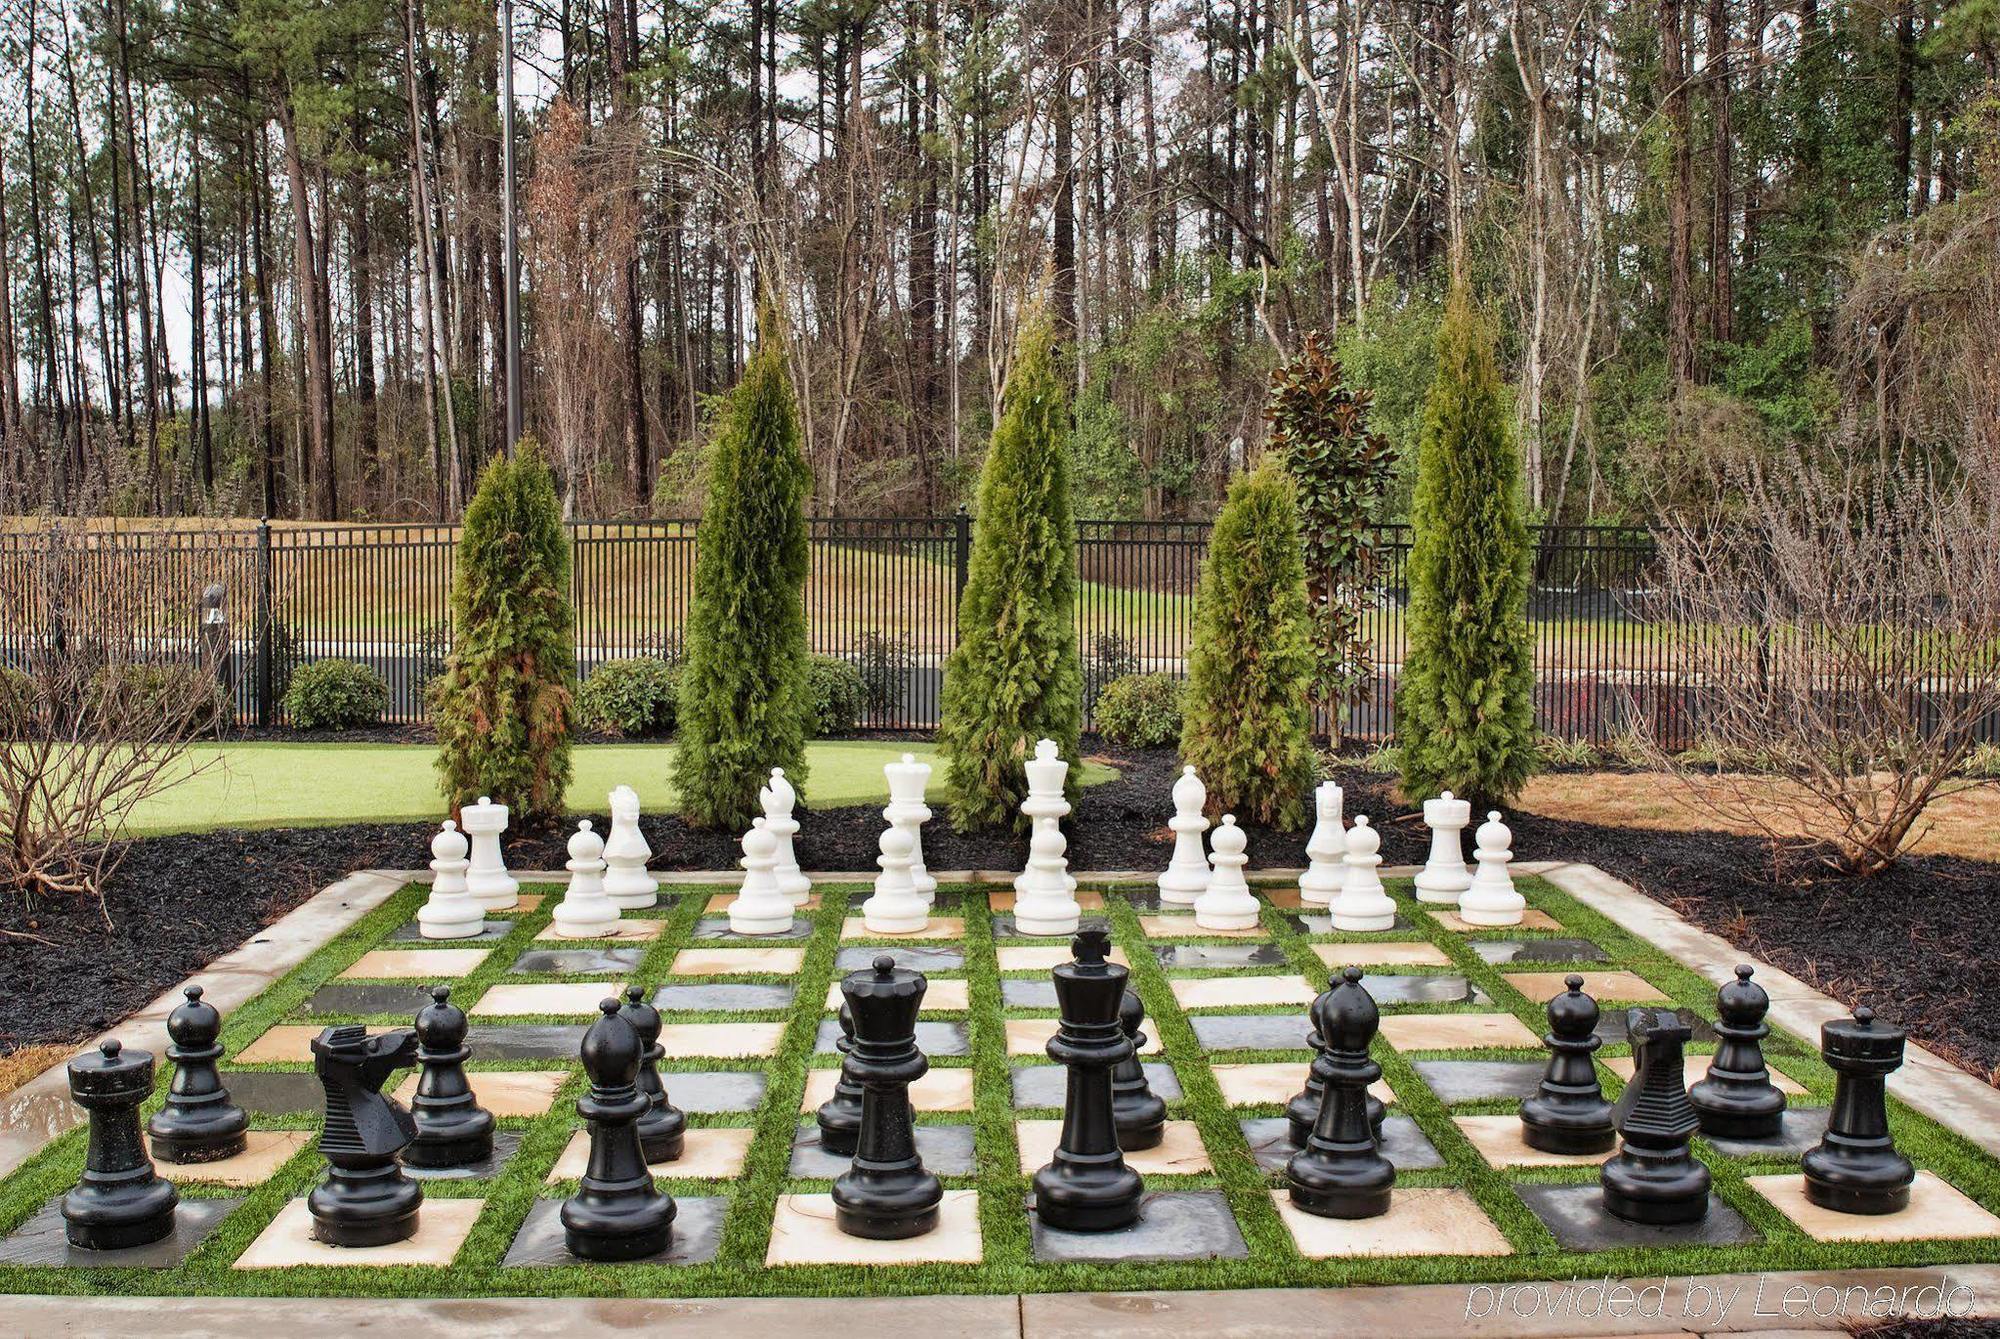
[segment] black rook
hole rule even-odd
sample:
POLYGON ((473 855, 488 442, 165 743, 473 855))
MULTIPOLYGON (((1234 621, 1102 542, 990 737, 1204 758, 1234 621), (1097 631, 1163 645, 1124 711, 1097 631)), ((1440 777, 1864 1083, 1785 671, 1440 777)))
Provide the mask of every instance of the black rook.
POLYGON ((63 1197, 62 1210, 69 1244, 86 1250, 118 1250, 156 1242, 173 1232, 178 1193, 174 1185, 157 1177, 140 1135, 138 1108, 153 1091, 154 1061, 149 1051, 124 1049, 117 1039, 107 1039, 95 1051, 68 1062, 68 1076, 73 1100, 88 1112, 89 1128, 85 1170, 78 1184, 63 1197))
POLYGON ((1836 1075, 1835 1095, 1823 1141, 1803 1156, 1805 1191, 1808 1200, 1832 1211, 1853 1214, 1887 1214, 1907 1208, 1915 1173, 1912 1162, 1896 1149, 1887 1123, 1886 1077, 1903 1063, 1905 1030, 1876 1020, 1871 1009, 1863 1005, 1849 1019, 1826 1022, 1822 1029, 1822 1057, 1836 1075))

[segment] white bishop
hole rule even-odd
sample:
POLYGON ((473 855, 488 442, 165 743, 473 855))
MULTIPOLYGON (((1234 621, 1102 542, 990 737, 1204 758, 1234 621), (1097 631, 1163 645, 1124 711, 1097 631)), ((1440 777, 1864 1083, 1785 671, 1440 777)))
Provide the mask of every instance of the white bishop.
POLYGON ((774 872, 781 889, 794 906, 802 906, 810 900, 812 884, 799 867, 792 840, 801 827, 794 815, 797 793, 781 767, 773 767, 768 785, 760 790, 759 799, 764 811, 766 826, 776 840, 776 863, 774 872))

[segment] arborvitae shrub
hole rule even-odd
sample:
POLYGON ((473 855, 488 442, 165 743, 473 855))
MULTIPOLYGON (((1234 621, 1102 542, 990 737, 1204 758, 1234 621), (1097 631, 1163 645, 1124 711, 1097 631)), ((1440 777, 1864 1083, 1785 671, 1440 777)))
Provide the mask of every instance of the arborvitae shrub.
POLYGON ((1302 823, 1314 774, 1310 730, 1313 663, 1304 568, 1293 484, 1275 457, 1268 456, 1258 468, 1234 481, 1215 523, 1198 587, 1181 752, 1206 783, 1212 810, 1233 812, 1240 820, 1292 830, 1302 823))
POLYGON ((1525 618, 1531 559, 1518 451, 1501 406, 1490 323, 1474 310, 1462 288, 1453 290, 1439 331, 1437 365, 1420 436, 1412 514, 1414 537, 1408 563, 1407 647, 1397 696, 1396 731, 1404 796, 1414 802, 1448 789, 1479 807, 1509 802, 1535 766, 1531 645, 1525 618))
POLYGON ((388 706, 388 686, 382 675, 372 667, 353 660, 326 658, 300 665, 292 674, 282 704, 294 727, 304 730, 349 729, 378 723, 388 706))
POLYGON ((1098 731, 1111 742, 1132 747, 1158 747, 1177 743, 1182 735, 1184 708, 1184 685, 1171 674, 1128 674, 1112 680, 1104 686, 1095 704, 1094 718, 1098 731))
POLYGON ((559 817, 571 772, 571 741, 575 726, 574 616, 570 588, 571 552, 554 480, 538 444, 524 437, 511 458, 495 458, 486 468, 466 512, 458 551, 453 594, 453 647, 443 673, 431 684, 432 711, 439 744, 437 767, 444 796, 454 809, 483 795, 508 805, 517 819, 531 823, 559 817))
POLYGON ((628 736, 656 736, 670 734, 676 722, 680 666, 662 657, 645 656, 610 661, 596 668, 584 681, 578 695, 579 716, 587 726, 628 736))
MULTIPOLYGON (((1062 756, 1075 762, 1081 727, 1082 673, 1072 616, 1075 596, 1075 525, 1070 502, 1068 394, 1046 317, 1037 313, 1024 322, 978 490, 973 547, 958 619, 959 642, 946 663, 938 741, 947 763, 953 822, 961 831, 1021 821, 1018 807, 1026 796, 1025 761, 1041 737, 1055 740, 1062 756)), ((1073 797, 1078 786, 1078 768, 1072 764, 1066 783, 1073 797)))
POLYGON ((674 773, 683 813, 697 827, 746 828, 760 811, 756 795, 773 767, 783 767, 795 783, 806 779, 804 747, 811 716, 803 588, 809 558, 804 502, 808 484, 792 391, 775 325, 767 314, 757 349, 727 401, 711 444, 706 502, 698 532, 698 554, 680 687, 680 726, 674 773))

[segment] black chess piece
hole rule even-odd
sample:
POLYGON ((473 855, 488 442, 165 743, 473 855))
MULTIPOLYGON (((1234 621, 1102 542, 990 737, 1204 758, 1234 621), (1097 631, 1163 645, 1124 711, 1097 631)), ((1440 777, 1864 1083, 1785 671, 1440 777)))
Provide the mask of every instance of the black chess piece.
POLYGON ((1635 1057, 1635 1074, 1614 1107, 1614 1117, 1622 1148, 1600 1170, 1604 1208, 1619 1219, 1660 1227, 1702 1220, 1709 1210, 1711 1177, 1707 1168, 1690 1153, 1690 1141, 1700 1125, 1685 1088, 1684 1049, 1692 1030, 1671 1008, 1633 1008, 1627 1014, 1627 1032, 1635 1057))
POLYGON ((853 1021, 854 1041, 842 1068, 863 1088, 861 1115, 852 1164, 831 1186, 838 1228, 851 1236, 892 1241, 921 1235, 935 1228, 943 1192, 938 1179, 925 1168, 916 1147, 914 1120, 908 1089, 930 1066, 915 1042, 916 1020, 928 982, 920 972, 896 966, 892 955, 877 956, 871 969, 849 974, 840 986, 853 1021))
POLYGON ((586 1261, 625 1261, 657 1255, 668 1248, 678 1204, 656 1188, 642 1146, 637 1124, 650 1108, 650 1099, 638 1084, 645 1046, 637 1029, 622 1015, 619 1001, 608 997, 600 1003, 601 1016, 585 1034, 580 1054, 590 1087, 575 1107, 589 1125, 589 1157, 577 1193, 564 1201, 559 1214, 569 1252, 586 1261))
MULTIPOLYGON (((1326 1078, 1330 1068, 1317 1026, 1308 1030, 1307 1042, 1314 1054, 1303 1088, 1288 1101, 1286 1112, 1291 1143, 1295 1149, 1303 1148, 1310 1137, 1322 1104, 1326 1078)), ((1386 1112, 1384 1103, 1371 1093, 1366 1095, 1367 1115, 1371 1131, 1379 1143, 1386 1112)), ((1316 1017, 1321 1001, 1341 984, 1339 977, 1332 977, 1328 986, 1309 1009, 1309 1019, 1316 1017)))
POLYGON ((404 1107, 379 1091, 391 1074, 416 1062, 419 1038, 413 1029, 398 1029, 370 1037, 362 1025, 338 1025, 326 1028, 311 1043, 316 1072, 325 1093, 326 1111, 319 1146, 330 1165, 328 1179, 313 1189, 308 1198, 314 1239, 340 1247, 378 1246, 408 1239, 416 1230, 423 1189, 404 1174, 399 1155, 416 1135, 416 1122, 404 1107))
POLYGON ((1112 1070, 1133 1055, 1135 1045, 1120 1021, 1129 969, 1108 961, 1111 937, 1103 928, 1081 930, 1073 940, 1073 961, 1057 965, 1052 974, 1060 1011, 1059 1029, 1046 1048, 1050 1057, 1067 1068, 1063 1127, 1051 1161, 1033 1176, 1036 1211, 1045 1226, 1074 1231, 1106 1231, 1128 1226, 1141 1216, 1143 1178, 1125 1164, 1115 1117, 1112 1070))
POLYGON ((1125 1151, 1139 1151, 1159 1146, 1164 1136, 1165 1101, 1151 1090, 1139 1052, 1147 1039, 1141 1030, 1144 1014, 1143 1003, 1135 991, 1127 988, 1122 996, 1118 1020, 1125 1035, 1132 1044, 1132 1053, 1111 1070, 1114 1116, 1120 1148, 1125 1151))
POLYGON ((166 1024, 170 1042, 165 1055, 176 1066, 164 1105, 147 1124, 153 1158, 177 1164, 207 1163, 236 1155, 246 1148, 247 1114, 233 1103, 216 1067, 224 1048, 217 1042, 223 1020, 217 1010, 203 1000, 203 987, 194 984, 184 989, 185 1002, 171 1012, 166 1024))
POLYGON ((1832 1020, 1822 1026, 1822 1057, 1837 1077, 1826 1135, 1803 1159, 1806 1198, 1821 1207, 1847 1214, 1888 1214, 1907 1208, 1915 1175, 1913 1163, 1895 1148, 1886 1114, 1886 1078, 1904 1062, 1905 1034, 1902 1028, 1878 1021, 1869 1007, 1861 1006, 1850 1019, 1832 1020))
POLYGON ((479 1105, 463 1065, 471 1053, 465 1044, 469 1023, 463 1010, 450 1003, 450 987, 439 985, 430 990, 433 1003, 419 1011, 414 1020, 419 1046, 416 1057, 420 1072, 411 1110, 417 1133, 403 1155, 405 1165, 426 1168, 462 1167, 485 1159, 492 1153, 495 1117, 479 1105))
POLYGON ((659 1040, 662 1024, 658 1009, 646 1001, 644 987, 629 986, 620 1012, 639 1034, 642 1046, 642 1057, 637 1082, 640 1091, 648 1097, 649 1109, 637 1122, 642 1148, 648 1164, 672 1162, 680 1158, 684 1147, 686 1120, 684 1113, 671 1104, 657 1066, 665 1051, 659 1040))
POLYGON ((1549 1028, 1543 1039, 1551 1054, 1537 1092, 1522 1103, 1520 1114, 1523 1141, 1531 1148, 1555 1154, 1582 1155, 1608 1151, 1615 1146, 1617 1135, 1611 1103, 1603 1097, 1592 1056, 1602 1043, 1595 1030, 1600 1014, 1598 1004, 1582 990, 1585 978, 1571 974, 1565 980, 1567 990, 1551 999, 1545 1009, 1549 1028))
POLYGON ((85 1169, 77 1185, 64 1195, 61 1208, 68 1243, 87 1250, 120 1250, 161 1240, 174 1230, 178 1191, 172 1183, 157 1177, 141 1136, 138 1110, 154 1087, 154 1060, 148 1051, 124 1048, 117 1039, 106 1039, 97 1050, 69 1061, 67 1069, 72 1099, 88 1112, 89 1126, 85 1169))
POLYGON ((1381 1021, 1378 1007, 1360 982, 1364 973, 1358 967, 1345 968, 1341 983, 1323 994, 1313 1004, 1313 1024, 1323 1043, 1325 1065, 1324 1098, 1308 1140, 1286 1164, 1291 1200, 1300 1209, 1325 1218, 1360 1219, 1384 1215, 1390 1208, 1395 1167, 1382 1153, 1367 1116, 1367 1087, 1381 1077, 1381 1067, 1367 1054, 1381 1021))
POLYGON ((1766 991, 1750 979, 1754 969, 1748 964, 1735 967, 1736 980, 1718 991, 1718 1021, 1714 1028, 1720 1040, 1706 1077, 1691 1086, 1689 1094, 1704 1135, 1741 1140, 1771 1139, 1779 1135, 1788 1099, 1774 1084, 1760 1048, 1770 1029, 1765 1020, 1771 1003, 1766 991))
POLYGON ((835 1042, 835 1050, 842 1058, 832 1096, 818 1108, 816 1115, 822 1148, 829 1153, 849 1157, 853 1156, 858 1138, 863 1100, 863 1088, 850 1074, 847 1061, 854 1045, 854 1029, 852 1013, 844 999, 838 1011, 838 1020, 842 1035, 835 1042))

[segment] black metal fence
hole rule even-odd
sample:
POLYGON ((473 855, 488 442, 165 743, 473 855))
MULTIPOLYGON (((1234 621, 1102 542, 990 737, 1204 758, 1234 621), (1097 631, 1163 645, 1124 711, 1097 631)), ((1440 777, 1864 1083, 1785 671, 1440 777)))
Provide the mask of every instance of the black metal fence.
MULTIPOLYGON (((282 725, 281 691, 290 666, 321 657, 344 657, 373 665, 389 683, 391 720, 422 720, 426 687, 450 650, 449 604, 457 539, 456 528, 424 524, 322 525, 280 523, 206 528, 89 531, 86 578, 146 624, 146 635, 164 646, 202 646, 202 590, 221 586, 223 629, 209 626, 210 645, 227 645, 240 720, 282 725)), ((869 728, 925 729, 936 723, 944 662, 956 641, 958 600, 966 580, 974 521, 963 515, 926 518, 813 518, 806 609, 812 651, 854 660, 870 686, 869 728)), ((1535 643, 1537 713, 1543 729, 1566 738, 1602 742, 1625 727, 1631 710, 1668 679, 1663 637, 1643 614, 1652 547, 1645 532, 1626 528, 1569 526, 1539 530, 1529 620, 1535 643)), ((1083 521, 1078 523, 1076 618, 1090 703, 1108 679, 1133 671, 1183 672, 1209 523, 1189 521, 1083 521)), ((698 525, 694 520, 571 523, 578 670, 585 677, 606 660, 677 652, 693 584, 698 525)), ((1346 734, 1368 740, 1393 734, 1393 701, 1404 649, 1410 529, 1385 525, 1375 536, 1380 565, 1364 618, 1374 649, 1374 672, 1347 710, 1346 734)), ((21 600, 0 613, 0 660, 17 664, 46 632, 21 600)), ((41 531, 0 531, 0 587, 49 540, 41 531)))

